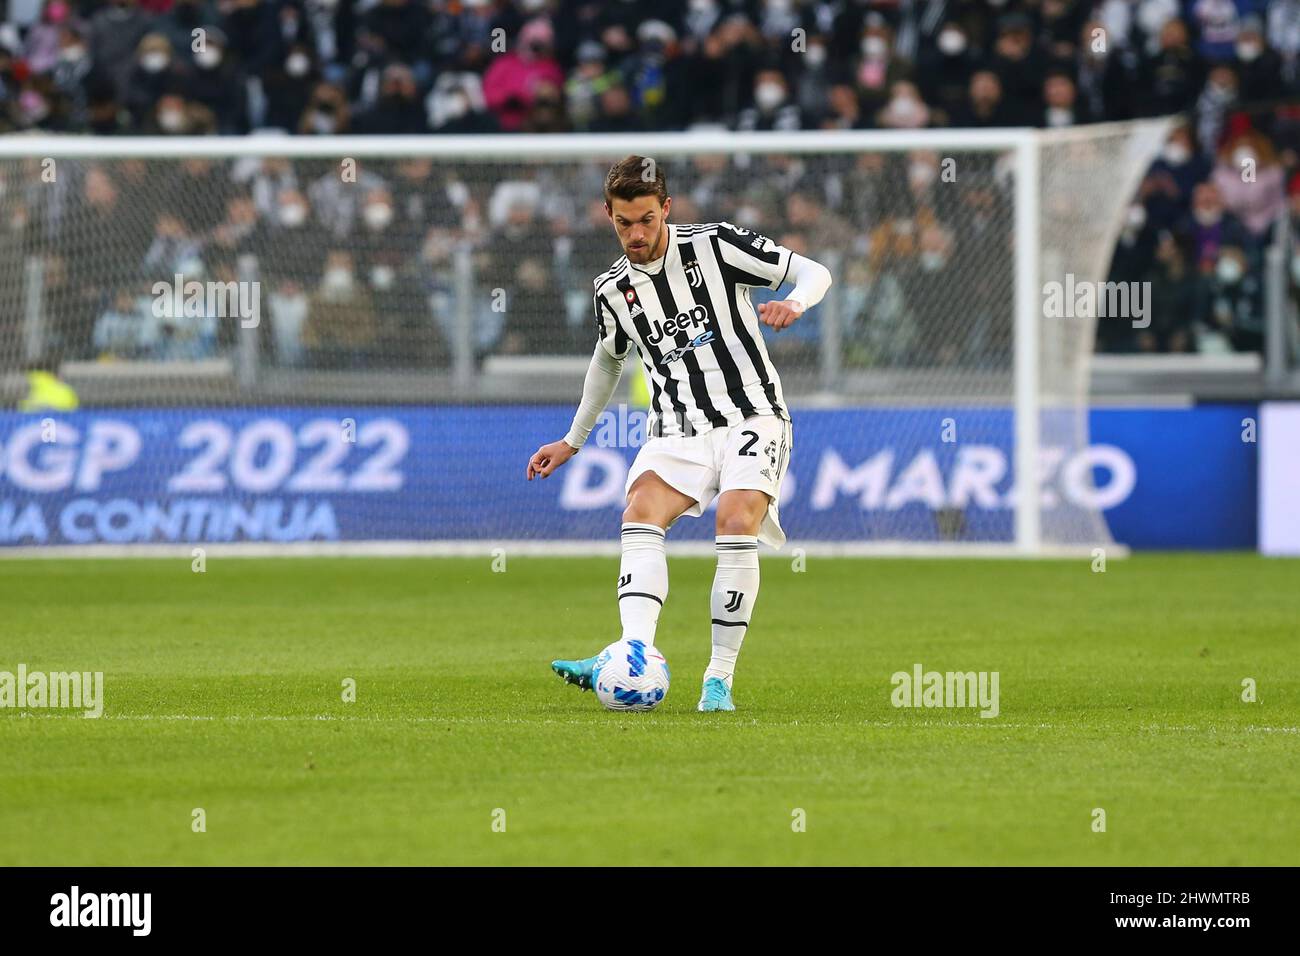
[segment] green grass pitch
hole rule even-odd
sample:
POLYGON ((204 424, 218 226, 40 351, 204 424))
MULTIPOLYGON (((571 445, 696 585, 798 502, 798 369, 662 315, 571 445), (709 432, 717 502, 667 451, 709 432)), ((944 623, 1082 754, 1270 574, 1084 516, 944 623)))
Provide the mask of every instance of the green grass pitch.
POLYGON ((104 671, 105 717, 93 721, 64 712, 0 710, 0 864, 664 864, 1154 864, 1297 865, 1300 852, 1300 564, 1245 555, 1152 555, 1111 562, 1104 574, 1079 561, 810 560, 798 574, 787 557, 764 558, 762 591, 737 675, 735 715, 694 712, 707 652, 711 561, 670 557, 671 591, 658 634, 675 679, 666 703, 653 714, 613 714, 548 672, 552 657, 589 655, 617 636, 616 560, 509 556, 505 574, 484 559, 209 559, 206 573, 192 573, 189 561, 0 561, 0 669, 104 671), (927 670, 1000 672, 1000 716, 983 720, 975 710, 894 708, 889 675, 919 663, 927 670), (1242 702, 1243 679, 1256 681, 1258 701, 1242 702), (342 701, 344 678, 356 680, 357 701, 342 701), (193 809, 205 811, 207 832, 192 832, 193 809), (1094 808, 1105 810, 1105 832, 1094 832, 1094 808))

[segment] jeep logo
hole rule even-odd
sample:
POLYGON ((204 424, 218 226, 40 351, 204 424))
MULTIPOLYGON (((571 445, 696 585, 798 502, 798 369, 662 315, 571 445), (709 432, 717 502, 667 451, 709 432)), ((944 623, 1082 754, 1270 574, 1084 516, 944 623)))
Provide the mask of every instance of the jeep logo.
POLYGON ((646 339, 647 344, 655 345, 667 338, 674 338, 680 332, 694 333, 698 328, 709 326, 709 313, 705 306, 697 304, 687 311, 678 314, 661 322, 656 321, 646 339))

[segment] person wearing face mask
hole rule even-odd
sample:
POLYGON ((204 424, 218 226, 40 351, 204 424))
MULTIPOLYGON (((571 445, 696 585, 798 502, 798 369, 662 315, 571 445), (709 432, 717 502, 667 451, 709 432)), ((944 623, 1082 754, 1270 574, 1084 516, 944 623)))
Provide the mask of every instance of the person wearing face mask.
MULTIPOLYGON (((1139 200, 1133 200, 1125 211, 1122 227, 1113 252, 1106 280, 1113 283, 1130 283, 1140 281, 1151 267, 1155 254, 1157 234, 1155 229, 1151 226, 1146 208, 1139 200)), ((1131 323, 1098 323, 1112 327, 1098 333, 1110 349, 1125 350, 1131 346, 1131 323)))
POLYGON ((1238 77, 1241 98, 1246 101, 1262 101, 1277 98, 1283 88, 1282 65, 1281 57, 1266 45, 1262 19, 1257 16, 1250 16, 1243 19, 1234 47, 1233 67, 1238 77))
POLYGON ((971 49, 966 30, 956 20, 949 20, 942 25, 935 36, 933 43, 923 46, 918 54, 917 80, 924 100, 950 116, 956 115, 964 108, 970 77, 976 65, 976 58, 971 49))
POLYGON ((185 73, 181 89, 188 100, 202 104, 213 112, 220 134, 235 135, 247 132, 248 124, 245 74, 227 53, 227 38, 223 32, 214 27, 207 28, 201 48, 191 52, 193 67, 185 73))
POLYGON ((350 132, 351 116, 345 96, 339 88, 329 83, 320 83, 316 87, 309 102, 298 123, 299 134, 322 135, 333 135, 350 132))
POLYGON ((23 47, 23 56, 33 73, 42 74, 50 72, 59 60, 61 49, 61 39, 64 29, 69 26, 75 26, 75 15, 68 0, 47 0, 39 21, 29 28, 23 47))
POLYGON ((1283 216, 1285 208, 1285 174, 1270 140, 1257 132, 1247 130, 1226 141, 1220 150, 1211 178, 1219 193, 1227 210, 1238 219, 1257 242, 1264 243, 1273 224, 1283 216))
POLYGON ((939 365, 949 365, 958 358, 964 342, 964 336, 953 336, 951 321, 954 311, 963 307, 957 300, 952 278, 953 240, 949 233, 939 225, 931 224, 920 228, 916 243, 916 253, 905 258, 904 277, 907 305, 913 324, 913 346, 918 356, 924 356, 927 362, 939 365))
POLYGON ((396 221, 396 211, 392 193, 386 187, 368 190, 359 209, 360 222, 354 232, 354 247, 365 269, 371 261, 391 255, 415 255, 418 233, 396 221))
POLYGON ((270 67, 262 78, 262 86, 266 101, 265 126, 285 130, 293 130, 306 109, 314 89, 319 81, 319 72, 310 49, 302 44, 295 44, 290 47, 284 60, 270 67))
POLYGON ((737 129, 743 131, 799 130, 803 125, 799 107, 789 99, 789 90, 784 74, 778 69, 763 69, 756 73, 753 90, 753 106, 740 111, 737 118, 737 129))
POLYGON ((455 134, 492 133, 501 131, 494 116, 485 109, 479 79, 476 74, 447 72, 439 76, 434 88, 424 102, 429 125, 434 133, 455 134))
POLYGON ((905 81, 898 81, 891 87, 889 100, 876 116, 876 124, 882 128, 903 129, 919 129, 932 125, 933 118, 930 108, 922 99, 915 84, 905 81))
POLYGON ((793 100, 804 117, 824 117, 828 112, 830 93, 839 71, 832 68, 828 58, 828 39, 818 34, 809 34, 806 51, 793 72, 789 74, 794 82, 793 100))
POLYGON ((1207 276, 1205 310, 1203 314, 1207 325, 1225 335, 1235 351, 1261 351, 1263 344, 1264 314, 1263 284, 1260 280, 1255 257, 1246 249, 1236 246, 1224 246, 1220 250, 1212 272, 1207 276))
POLYGON ((263 278, 269 285, 272 295, 282 297, 306 308, 306 296, 312 290, 304 287, 306 278, 323 274, 326 248, 324 234, 315 217, 307 197, 297 188, 285 187, 275 195, 271 210, 260 221, 266 230, 259 238, 261 252, 259 256, 263 278))
POLYGON ((339 248, 328 252, 319 284, 309 298, 308 316, 302 338, 310 356, 311 365, 318 368, 364 368, 376 341, 377 323, 372 294, 369 287, 356 273, 355 261, 351 252, 339 248))
POLYGON ((173 136, 189 134, 191 123, 188 109, 189 105, 184 98, 176 94, 167 94, 159 98, 150 116, 142 126, 142 131, 149 135, 173 136))
POLYGON ((865 19, 865 28, 861 36, 854 64, 854 78, 868 116, 874 116, 889 103, 893 86, 900 81, 909 79, 912 72, 910 65, 897 56, 894 51, 894 35, 886 20, 878 13, 872 12, 865 19))
POLYGON ((1222 248, 1226 246, 1250 248, 1252 244, 1250 235, 1243 224, 1226 209, 1217 186, 1212 181, 1198 184, 1192 192, 1191 212, 1181 225, 1179 231, 1190 238, 1196 269, 1204 276, 1212 271, 1222 248))
POLYGON ((175 60, 170 42, 161 33, 150 33, 141 40, 137 49, 127 84, 127 92, 124 102, 136 123, 143 124, 153 111, 160 97, 174 89, 181 80, 182 72, 175 60))
POLYGON ((1185 5, 1187 14, 1197 38, 1196 51, 1210 63, 1229 63, 1234 56, 1234 45, 1239 35, 1243 16, 1251 12, 1253 8, 1262 11, 1265 4, 1256 0, 1193 0, 1185 5))
POLYGON ((85 125, 89 124, 88 107, 88 91, 92 69, 84 39, 81 33, 71 27, 66 27, 61 30, 59 55, 50 73, 54 86, 67 101, 70 115, 79 131, 85 131, 85 125))

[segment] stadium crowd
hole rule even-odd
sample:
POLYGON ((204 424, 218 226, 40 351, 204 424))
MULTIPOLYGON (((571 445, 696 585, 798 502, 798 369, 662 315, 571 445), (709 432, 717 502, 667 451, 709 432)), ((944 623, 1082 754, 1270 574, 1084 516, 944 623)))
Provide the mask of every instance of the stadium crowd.
MULTIPOLYGON (((1181 351, 1260 348, 1264 250, 1279 227, 1299 218, 1300 91, 1300 0, 667 0, 377 0, 10 0, 0 34, 0 130, 172 135, 278 132, 295 135, 682 130, 795 130, 1072 125, 1175 113, 1184 117, 1130 205, 1110 277, 1152 283, 1152 326, 1100 321, 1099 344, 1111 350, 1181 351)), ((151 318, 139 290, 179 273, 223 280, 255 276, 268 284, 267 348, 284 365, 445 364, 464 285, 454 264, 461 249, 473 275, 477 353, 575 352, 588 347, 589 281, 615 258, 600 204, 571 197, 599 197, 599 163, 569 171, 438 165, 419 160, 364 164, 357 184, 344 184, 329 164, 279 160, 217 161, 72 163, 74 174, 46 190, 33 163, 0 165, 0 264, 9 322, 21 309, 25 254, 37 233, 51 250, 41 274, 51 338, 63 355, 170 358, 210 356, 229 344, 229 331, 211 316, 151 318), (486 289, 524 306, 498 309, 486 289)), ((843 338, 850 361, 863 365, 976 363, 1008 346, 1004 325, 1011 264, 992 252, 1010 230, 1008 186, 990 164, 950 185, 939 175, 942 156, 920 152, 817 160, 701 158, 670 171, 677 220, 728 218, 812 254, 844 250, 843 338), (951 312, 972 316, 955 337, 951 312)), ((818 342, 815 314, 777 347, 811 356, 818 342)), ((1300 256, 1290 272, 1293 295, 1300 286, 1300 256)))

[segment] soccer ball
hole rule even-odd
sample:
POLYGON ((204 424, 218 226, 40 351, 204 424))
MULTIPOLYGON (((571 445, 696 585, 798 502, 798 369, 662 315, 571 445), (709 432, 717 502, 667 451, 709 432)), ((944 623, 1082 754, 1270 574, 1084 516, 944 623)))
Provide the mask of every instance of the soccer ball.
POLYGON ((663 701, 669 689, 670 673, 666 659, 655 647, 638 640, 620 640, 608 646, 597 657, 593 672, 593 685, 597 697, 608 710, 652 710, 663 701))

